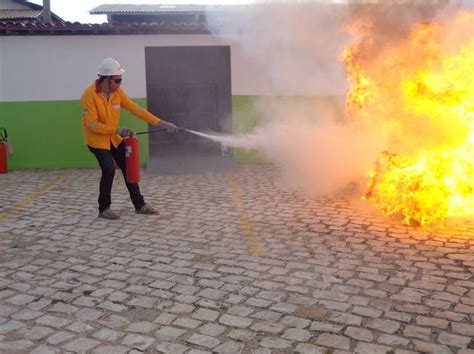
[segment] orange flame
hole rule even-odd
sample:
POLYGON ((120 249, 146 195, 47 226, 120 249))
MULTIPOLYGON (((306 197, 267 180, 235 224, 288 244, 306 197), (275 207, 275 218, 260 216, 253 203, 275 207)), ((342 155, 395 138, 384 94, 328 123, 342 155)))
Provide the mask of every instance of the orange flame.
POLYGON ((348 78, 351 85, 346 102, 347 109, 351 118, 375 130, 389 128, 390 137, 386 151, 382 153, 371 172, 366 199, 374 204, 386 215, 402 213, 407 224, 413 221, 427 225, 451 216, 474 216, 474 31, 472 26, 474 14, 462 13, 445 26, 437 24, 417 24, 408 36, 398 39, 390 45, 381 45, 375 40, 367 40, 367 33, 372 31, 370 24, 358 24, 354 26, 358 40, 345 50, 343 56, 348 72, 348 78))

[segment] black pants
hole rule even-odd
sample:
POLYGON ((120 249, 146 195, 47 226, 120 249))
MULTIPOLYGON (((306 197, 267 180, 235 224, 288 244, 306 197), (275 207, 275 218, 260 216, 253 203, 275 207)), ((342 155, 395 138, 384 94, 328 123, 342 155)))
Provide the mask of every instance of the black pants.
POLYGON ((138 184, 134 183, 127 183, 126 178, 125 146, 123 142, 116 148, 111 144, 110 150, 95 148, 88 146, 89 150, 94 154, 101 168, 102 172, 100 183, 100 192, 98 200, 99 206, 99 211, 101 212, 110 207, 111 203, 111 193, 115 172, 115 168, 114 159, 121 170, 132 201, 136 209, 140 208, 145 204, 144 199, 140 192, 138 184))

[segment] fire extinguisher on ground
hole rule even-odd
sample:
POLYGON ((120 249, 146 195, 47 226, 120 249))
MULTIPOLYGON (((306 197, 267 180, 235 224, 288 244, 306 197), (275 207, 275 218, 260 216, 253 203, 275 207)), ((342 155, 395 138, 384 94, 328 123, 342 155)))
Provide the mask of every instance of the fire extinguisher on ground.
POLYGON ((139 153, 139 144, 138 140, 132 131, 129 136, 124 140, 125 147, 126 165, 126 179, 128 183, 139 183, 140 179, 139 153))
POLYGON ((139 143, 136 135, 153 133, 167 130, 166 128, 162 128, 149 131, 140 132, 136 133, 131 132, 128 137, 124 139, 125 150, 126 160, 126 179, 128 183, 139 183, 140 179, 139 153, 139 143))
POLYGON ((14 154, 13 146, 9 143, 8 139, 7 130, 4 128, 0 128, 0 174, 2 174, 7 173, 8 169, 8 161, 7 156, 10 156, 14 154))

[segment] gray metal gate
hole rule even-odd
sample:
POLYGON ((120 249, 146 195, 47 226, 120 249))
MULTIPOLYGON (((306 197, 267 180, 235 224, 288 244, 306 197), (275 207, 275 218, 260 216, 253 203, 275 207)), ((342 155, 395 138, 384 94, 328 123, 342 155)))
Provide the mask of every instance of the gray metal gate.
MULTIPOLYGON (((177 47, 146 47, 145 51, 148 109, 160 118, 174 123, 180 127, 205 132, 232 133, 230 46, 179 46, 177 47)), ((166 174, 225 171, 236 167, 232 156, 223 156, 220 144, 186 132, 171 134, 163 131, 149 135, 150 159, 146 170, 151 173, 166 174)), ((150 125, 148 129, 157 129, 150 125)))

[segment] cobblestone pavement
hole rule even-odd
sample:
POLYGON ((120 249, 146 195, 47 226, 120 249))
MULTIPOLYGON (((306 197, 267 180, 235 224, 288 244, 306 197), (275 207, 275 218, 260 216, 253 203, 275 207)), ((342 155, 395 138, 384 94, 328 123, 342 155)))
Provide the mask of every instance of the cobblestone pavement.
POLYGON ((349 353, 474 353, 474 219, 449 222, 442 228, 426 230, 401 226, 398 221, 382 217, 364 203, 354 203, 342 198, 306 198, 282 187, 276 181, 277 171, 267 166, 250 166, 233 173, 172 176, 143 176, 141 187, 147 201, 162 212, 159 216, 135 215, 119 175, 114 185, 113 206, 121 215, 120 221, 97 220, 96 204, 99 170, 14 171, 0 177, 0 353, 32 353, 77 352, 106 353, 238 353, 349 353))

